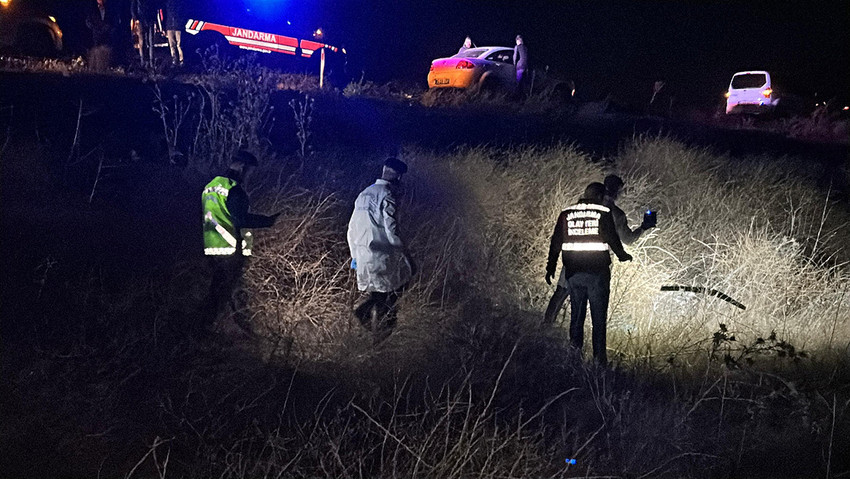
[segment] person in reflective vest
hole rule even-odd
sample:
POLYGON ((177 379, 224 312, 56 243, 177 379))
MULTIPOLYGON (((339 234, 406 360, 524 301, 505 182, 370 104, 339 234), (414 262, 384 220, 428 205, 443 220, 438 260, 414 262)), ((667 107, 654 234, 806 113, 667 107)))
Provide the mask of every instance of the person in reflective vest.
POLYGON ((352 259, 352 267, 356 272, 358 290, 368 293, 368 297, 354 309, 354 315, 364 327, 373 333, 374 342, 378 343, 390 335, 397 321, 397 302, 413 274, 413 267, 400 235, 398 224, 398 190, 402 176, 407 170, 407 165, 398 159, 390 158, 384 162, 381 178, 361 192, 357 198, 348 226, 347 239, 352 259))
MULTIPOLYGON (((278 215, 267 216, 249 213, 250 200, 243 186, 258 163, 254 155, 246 151, 239 151, 233 157, 225 175, 215 177, 205 187, 202 193, 204 254, 210 259, 212 271, 205 321, 212 323, 225 304, 230 302, 232 293, 238 286, 241 279, 245 256, 251 256, 253 239, 250 233, 242 229, 271 227, 278 215)), ((231 303, 232 308, 236 314, 233 318, 241 328, 247 328, 243 317, 239 315, 243 308, 231 303)))
POLYGON ((563 210, 558 217, 550 243, 546 279, 550 283, 556 272, 558 256, 561 256, 569 290, 571 307, 570 344, 580 352, 583 346, 585 321, 588 303, 591 311, 593 356, 602 365, 607 365, 606 335, 607 313, 610 291, 610 250, 622 261, 631 261, 632 257, 625 251, 616 230, 610 209, 603 205, 605 186, 601 183, 590 183, 578 203, 563 210))

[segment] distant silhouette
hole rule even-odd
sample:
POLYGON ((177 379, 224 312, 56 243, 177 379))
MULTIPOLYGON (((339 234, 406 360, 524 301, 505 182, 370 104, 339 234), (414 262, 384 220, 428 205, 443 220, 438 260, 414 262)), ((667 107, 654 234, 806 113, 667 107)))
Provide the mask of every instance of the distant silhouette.
POLYGON ((526 90, 525 85, 526 81, 526 77, 525 73, 528 67, 528 52, 521 35, 516 35, 516 45, 514 49, 514 54, 513 61, 516 69, 517 87, 517 91, 523 94, 526 90))
POLYGON ((468 36, 467 36, 463 44, 458 51, 458 54, 461 54, 473 47, 473 43, 470 37, 468 36))
POLYGON ((167 0, 165 11, 165 24, 166 34, 170 50, 173 65, 182 65, 184 60, 182 48, 181 37, 182 31, 184 27, 185 18, 183 16, 182 5, 180 0, 167 0))
POLYGON ((87 14, 85 24, 91 30, 92 36, 92 46, 89 52, 88 58, 90 67, 94 70, 99 71, 104 71, 112 64, 112 56, 115 39, 118 33, 119 23, 119 19, 117 8, 105 0, 96 0, 96 4, 92 6, 87 14))

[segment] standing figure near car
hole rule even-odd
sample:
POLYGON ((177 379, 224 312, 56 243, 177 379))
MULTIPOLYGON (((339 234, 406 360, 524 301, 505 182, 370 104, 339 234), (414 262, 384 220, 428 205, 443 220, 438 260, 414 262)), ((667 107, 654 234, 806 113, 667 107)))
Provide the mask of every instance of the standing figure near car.
POLYGON ((516 45, 514 49, 513 63, 514 63, 516 70, 517 90, 523 93, 524 89, 524 84, 525 72, 528 67, 528 52, 521 35, 516 35, 516 45))
POLYGON ((184 60, 181 42, 181 35, 185 21, 183 18, 181 0, 167 0, 165 12, 165 24, 166 34, 170 50, 173 65, 182 65, 184 60))
POLYGON ((602 365, 607 365, 606 334, 607 312, 610 293, 611 263, 609 251, 613 251, 620 261, 629 261, 633 258, 625 251, 617 234, 610 208, 603 205, 605 186, 601 183, 590 183, 578 203, 563 210, 557 220, 550 244, 547 266, 547 280, 554 276, 560 251, 568 284, 571 304, 570 343, 580 353, 583 345, 585 320, 589 301, 591 310, 593 355, 596 361, 602 365))
POLYGON ((139 53, 140 62, 142 66, 149 65, 153 65, 153 32, 156 15, 155 0, 133 0, 131 6, 131 14, 134 20, 135 31, 138 36, 137 48, 139 53))
POLYGON ((354 209, 348 226, 347 239, 352 259, 352 266, 356 271, 358 290, 368 293, 368 297, 354 309, 354 314, 360 323, 373 334, 375 345, 390 335, 397 321, 397 302, 413 275, 412 266, 400 235, 397 216, 399 188, 402 176, 407 170, 407 164, 395 158, 390 158, 385 161, 382 171, 382 177, 361 192, 355 202, 354 209))
POLYGON ((92 69, 99 71, 106 70, 111 64, 114 39, 119 22, 117 8, 105 0, 97 0, 95 5, 93 5, 86 17, 85 23, 92 33, 92 47, 89 53, 89 63, 92 69))
POLYGON ((470 37, 468 36, 467 36, 463 44, 459 49, 457 54, 461 54, 473 47, 473 43, 470 37))

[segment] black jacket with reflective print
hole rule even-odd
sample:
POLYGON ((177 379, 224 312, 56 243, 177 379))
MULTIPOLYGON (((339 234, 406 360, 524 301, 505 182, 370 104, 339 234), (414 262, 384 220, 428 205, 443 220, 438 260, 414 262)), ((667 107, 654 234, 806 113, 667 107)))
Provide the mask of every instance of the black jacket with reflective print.
POLYGON ((559 252, 563 260, 567 276, 577 272, 608 272, 611 262, 609 248, 622 260, 627 254, 618 235, 610 209, 601 204, 582 198, 578 203, 563 210, 558 217, 551 239, 546 271, 555 276, 559 252))

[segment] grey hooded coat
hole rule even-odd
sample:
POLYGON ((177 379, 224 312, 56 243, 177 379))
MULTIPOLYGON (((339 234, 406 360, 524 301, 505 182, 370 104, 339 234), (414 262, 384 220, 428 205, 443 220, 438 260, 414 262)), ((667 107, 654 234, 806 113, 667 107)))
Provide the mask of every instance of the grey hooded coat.
POLYGON ((375 183, 362 191, 356 199, 354 209, 348 225, 347 239, 352 259, 356 262, 357 282, 359 291, 376 292, 390 292, 398 290, 410 281, 412 274, 411 265, 406 255, 402 240, 399 235, 397 216, 397 205, 388 181, 379 178, 375 183))

